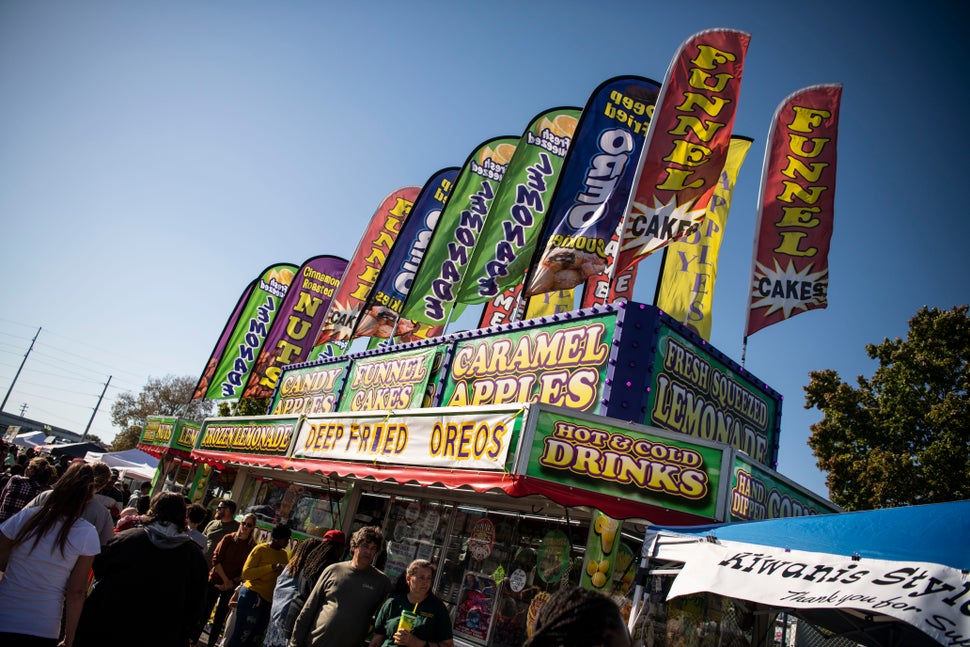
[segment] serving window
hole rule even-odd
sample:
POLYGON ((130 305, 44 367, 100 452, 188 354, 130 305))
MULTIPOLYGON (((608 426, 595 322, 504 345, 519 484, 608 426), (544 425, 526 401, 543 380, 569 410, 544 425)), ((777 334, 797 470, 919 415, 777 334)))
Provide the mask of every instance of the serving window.
POLYGON ((262 524, 270 526, 282 523, 287 523, 295 534, 320 537, 329 530, 339 527, 339 512, 343 493, 320 485, 285 482, 257 477, 248 480, 241 501, 240 512, 244 514, 253 513, 262 524))
POLYGON ((162 484, 162 489, 166 491, 172 491, 182 493, 188 493, 192 485, 192 481, 195 471, 195 464, 178 457, 171 457, 163 459, 166 463, 164 471, 164 480, 162 484))
POLYGON ((454 511, 454 505, 428 499, 400 496, 392 496, 388 501, 382 528, 385 537, 387 554, 383 570, 393 583, 402 577, 411 561, 418 559, 425 559, 435 564, 439 564, 454 511))
POLYGON ((232 488, 236 473, 235 469, 224 467, 214 467, 206 463, 202 463, 196 469, 196 478, 195 483, 191 490, 191 499, 193 503, 199 503, 212 511, 220 500, 232 497, 232 488))
POLYGON ((546 517, 487 510, 464 505, 456 511, 455 529, 446 550, 437 589, 440 597, 452 607, 453 630, 457 636, 469 642, 504 647, 520 646, 527 636, 527 625, 543 601, 558 588, 578 584, 585 546, 587 523, 570 522, 561 517, 546 517))

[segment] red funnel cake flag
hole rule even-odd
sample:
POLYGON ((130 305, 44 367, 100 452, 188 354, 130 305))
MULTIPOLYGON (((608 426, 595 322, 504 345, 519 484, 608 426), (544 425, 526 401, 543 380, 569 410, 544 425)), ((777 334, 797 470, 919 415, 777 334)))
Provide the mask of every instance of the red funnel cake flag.
POLYGON ((784 100, 775 113, 770 130, 760 193, 752 269, 752 279, 745 337, 765 327, 804 311, 826 307, 829 277, 827 259, 833 226, 838 117, 842 88, 841 84, 814 85, 794 93, 784 100))
POLYGON ((745 57, 750 38, 748 33, 727 29, 711 29, 694 34, 682 44, 669 66, 636 174, 635 190, 627 206, 620 252, 614 276, 686 233, 692 225, 703 219, 720 178, 727 156, 734 125, 745 57))
POLYGON ((349 348, 353 332, 364 309, 365 304, 390 252, 407 220, 414 202, 422 187, 411 186, 398 189, 387 196, 375 212, 348 265, 332 299, 309 356, 310 360, 345 354, 349 348))

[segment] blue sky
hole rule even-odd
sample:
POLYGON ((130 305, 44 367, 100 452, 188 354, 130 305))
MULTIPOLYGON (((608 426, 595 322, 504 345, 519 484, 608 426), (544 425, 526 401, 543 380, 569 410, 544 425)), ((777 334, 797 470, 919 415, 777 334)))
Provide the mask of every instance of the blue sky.
MULTIPOLYGON (((661 80, 679 43, 701 28, 732 27, 752 33, 734 131, 755 140, 736 187, 715 290, 712 344, 740 361, 758 189, 769 122, 779 102, 795 90, 817 83, 843 83, 828 309, 809 312, 765 329, 750 338, 745 367, 784 395, 779 472, 817 492, 828 493, 805 440, 820 413, 802 409, 809 371, 832 367, 849 381, 876 368, 864 353, 865 344, 905 335, 908 319, 923 305, 947 308, 970 301, 967 218, 962 204, 969 166, 961 142, 970 92, 962 71, 970 10, 966 3, 928 1, 915 10, 894 3, 854 2, 777 3, 533 2, 449 3, 196 2, 18 1, 0 3, 0 98, 0 386, 5 394, 35 332, 44 328, 4 410, 82 431, 110 374, 111 383, 90 431, 110 441, 109 405, 122 391, 138 392, 149 376, 198 375, 241 290, 265 267, 280 260, 297 264, 318 253, 350 257, 370 216, 388 192, 421 183, 438 168, 460 165, 478 143, 499 135, 518 135, 536 113, 553 106, 583 104, 594 87, 612 76, 635 74, 661 80)), ((637 299, 651 303, 659 256, 643 262, 637 299)))

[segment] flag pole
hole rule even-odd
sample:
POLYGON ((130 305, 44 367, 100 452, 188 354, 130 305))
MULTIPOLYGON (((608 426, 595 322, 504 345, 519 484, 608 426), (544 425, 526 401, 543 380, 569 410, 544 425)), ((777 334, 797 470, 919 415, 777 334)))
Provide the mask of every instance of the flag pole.
POLYGON ((659 301, 659 297, 664 273, 665 264, 666 264, 669 246, 664 246, 660 267, 657 278, 654 297, 652 305, 656 306, 659 301))

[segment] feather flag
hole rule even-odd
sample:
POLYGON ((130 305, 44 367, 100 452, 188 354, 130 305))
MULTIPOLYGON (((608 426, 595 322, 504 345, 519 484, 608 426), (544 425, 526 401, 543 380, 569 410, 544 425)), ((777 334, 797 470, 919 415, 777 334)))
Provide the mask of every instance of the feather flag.
POLYGON ((570 311, 574 309, 575 296, 573 289, 568 289, 543 293, 530 298, 527 303, 525 319, 532 319, 570 311))
POLYGON ((486 303, 479 321, 479 328, 488 328, 522 319, 531 319, 575 310, 575 295, 573 289, 559 290, 542 293, 527 299, 521 299, 523 285, 520 283, 506 290, 501 294, 486 303))
POLYGON ((491 205, 519 141, 518 137, 501 137, 488 140, 479 145, 466 160, 444 209, 401 312, 401 317, 433 326, 445 326, 450 319, 466 271, 485 224, 491 205))
POLYGON ((511 287, 484 304, 478 327, 480 329, 496 326, 522 319, 525 309, 525 305, 522 299, 522 283, 511 287))
POLYGON ((243 393, 243 398, 259 398, 271 396, 276 388, 282 366, 306 362, 315 340, 314 332, 319 329, 340 282, 347 264, 346 259, 325 255, 310 258, 301 266, 280 307, 279 313, 270 329, 243 393))
POLYGON ((813 85, 793 93, 780 104, 773 118, 764 162, 752 266, 752 279, 745 338, 763 328, 808 310, 826 308, 829 279, 828 254, 834 219, 834 198, 836 174, 838 120, 842 88, 840 84, 813 85))
POLYGON ((704 339, 710 341, 712 322, 713 292, 717 274, 719 250, 727 223, 733 189, 741 166, 752 143, 751 139, 734 136, 731 141, 727 158, 718 186, 708 206, 707 215, 693 232, 670 244, 665 251, 656 305, 673 318, 697 332, 704 339))
POLYGON ((367 299, 384 263, 409 215, 414 200, 420 191, 420 187, 404 187, 393 192, 386 197, 375 212, 345 272, 331 303, 310 355, 309 359, 317 359, 321 357, 341 355, 349 348, 351 336, 367 299))
POLYGON ((584 108, 562 170, 528 274, 525 296, 532 296, 546 292, 573 288, 584 283, 589 277, 605 272, 608 257, 607 248, 621 220, 633 186, 636 162, 642 149, 660 87, 657 82, 636 75, 608 79, 594 90, 584 108))
POLYGON ((521 283, 531 258, 542 227, 547 209, 559 180, 561 169, 581 114, 578 108, 563 107, 545 111, 533 118, 520 139, 490 207, 488 217, 472 256, 457 300, 462 303, 483 303, 495 298, 505 290, 521 283))
POLYGON ((729 29, 711 29, 694 34, 682 44, 669 66, 644 151, 639 161, 636 190, 628 206, 616 271, 621 272, 685 233, 692 224, 702 219, 718 182, 727 154, 735 119, 745 56, 750 39, 747 33, 729 29))
POLYGON ((251 294, 257 283, 254 279, 246 288, 240 296, 217 341, 193 394, 192 399, 205 398, 217 368, 228 345, 230 338, 234 331, 251 294))
POLYGON ((604 304, 632 300, 634 285, 637 273, 637 265, 632 266, 617 274, 615 272, 617 252, 619 248, 621 228, 612 238, 606 249, 608 258, 605 272, 589 277, 586 281, 582 291, 581 307, 585 309, 604 304))
MULTIPOLYGON (((206 399, 225 400, 239 399, 268 333, 280 309, 280 305, 284 298, 298 268, 294 265, 282 263, 266 268, 248 291, 249 295, 234 322, 230 319, 232 329, 227 338, 224 350, 211 374, 203 395, 206 399)), ((196 393, 204 387, 201 379, 196 393)), ((208 364, 203 379, 209 372, 208 364)), ((214 356, 208 362, 213 363, 214 356)))
POLYGON ((412 207, 410 215, 388 257, 372 290, 353 336, 387 339, 401 335, 411 334, 421 327, 409 320, 400 318, 400 314, 422 260, 459 172, 458 167, 449 167, 435 172, 423 186, 412 207))

